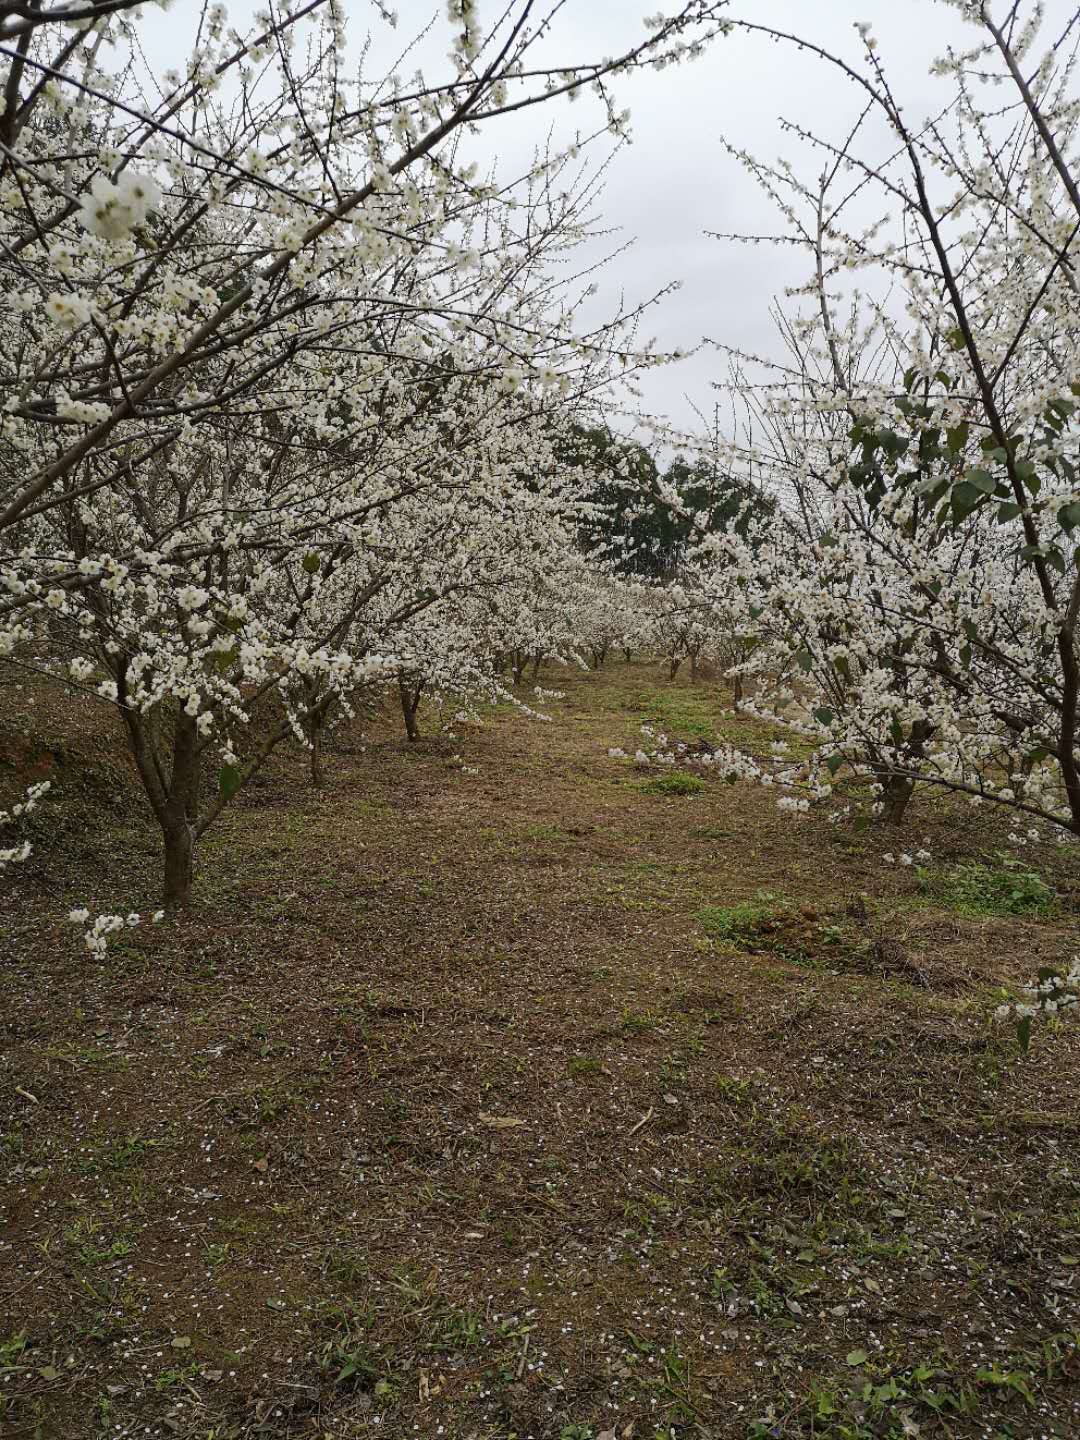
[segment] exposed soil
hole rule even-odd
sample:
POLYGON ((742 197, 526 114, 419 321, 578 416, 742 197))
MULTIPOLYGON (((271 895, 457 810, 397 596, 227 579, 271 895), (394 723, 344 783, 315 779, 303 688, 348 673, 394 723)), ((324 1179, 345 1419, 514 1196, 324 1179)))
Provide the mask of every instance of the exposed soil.
POLYGON ((393 711, 331 743, 326 791, 307 789, 302 752, 281 752, 203 844, 196 910, 176 922, 124 932, 99 961, 60 918, 72 904, 151 911, 157 904, 158 838, 133 799, 119 729, 97 706, 8 689, 0 756, 9 783, 49 774, 57 790, 36 816, 38 850, 0 895, 3 981, 0 1063, 0 1436, 55 1437, 541 1437, 1076 1437, 1080 1430, 1080 1024, 1037 1027, 1027 1056, 989 1015, 1005 987, 1079 951, 1080 881, 1075 854, 1034 842, 1020 853, 1059 897, 1046 917, 961 913, 931 900, 914 872, 881 856, 926 847, 939 869, 1004 850, 1009 823, 932 796, 915 798, 907 832, 865 831, 777 811, 773 792, 708 780, 702 793, 664 798, 608 746, 635 748, 643 719, 683 737, 735 738, 766 751, 771 732, 723 714, 715 685, 663 680, 658 666, 610 662, 601 674, 545 674, 565 691, 545 725, 503 708, 459 735, 406 744, 393 711), (747 900, 758 910, 735 934, 717 933, 716 914, 747 900))

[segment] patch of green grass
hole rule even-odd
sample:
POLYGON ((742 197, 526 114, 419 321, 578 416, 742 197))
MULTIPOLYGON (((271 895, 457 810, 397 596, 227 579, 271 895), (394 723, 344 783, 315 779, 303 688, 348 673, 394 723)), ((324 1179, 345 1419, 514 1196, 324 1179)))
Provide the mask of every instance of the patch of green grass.
POLYGON ((16 1368, 16 1363, 27 1345, 27 1333, 24 1329, 0 1338, 0 1373, 7 1370, 16 1368))
POLYGON ((198 1378, 200 1371, 200 1367, 196 1362, 186 1367, 166 1369, 158 1374, 153 1381, 154 1389, 160 1393, 180 1386, 191 1380, 198 1378))
POLYGON ((124 1258, 133 1252, 134 1246, 128 1238, 121 1236, 108 1244, 96 1243, 102 1232, 102 1224, 91 1216, 83 1215, 77 1218, 64 1234, 65 1239, 71 1247, 77 1260, 84 1265, 90 1267, 116 1259, 124 1258))
POLYGON ((607 709, 635 713, 643 720, 677 738, 713 738, 717 729, 717 695, 713 687, 703 684, 700 689, 666 684, 660 686, 641 686, 618 692, 610 700, 606 695, 600 702, 607 709))
POLYGON ((482 1317, 473 1310, 446 1304, 438 1309, 430 1321, 429 1342, 434 1349, 466 1349, 478 1347, 485 1337, 482 1317))
POLYGON ((704 780, 681 770, 673 770, 646 783, 641 787, 644 794, 664 796, 686 796, 698 794, 706 788, 704 780))
POLYGON ((522 834, 524 838, 542 841, 562 841, 568 838, 567 834, 557 826, 543 823, 532 823, 524 827, 522 834))
POLYGON ((813 1436, 820 1440, 872 1440, 928 1433, 952 1433, 948 1422, 983 1414, 985 1405, 1008 1406, 1013 1416, 1002 1428, 980 1428, 980 1432, 1002 1438, 1031 1432, 1026 1418, 1037 1403, 1039 1389, 1075 1347, 1075 1336, 1067 1334, 1045 1341, 1040 1351, 1019 1352, 966 1373, 943 1352, 916 1363, 894 1364, 858 1345, 846 1353, 843 1369, 810 1381, 801 1403, 792 1408, 790 1395, 785 1395, 749 1426, 748 1440, 765 1440, 779 1434, 777 1412, 783 1410, 783 1435, 794 1437, 813 1436))
POLYGON ((976 862, 960 863, 944 874, 921 867, 915 871, 921 894, 966 916, 1020 916, 1032 918, 1049 918, 1057 910, 1057 898, 1054 891, 1038 873, 1008 860, 994 866, 976 862))
POLYGON ((567 1072, 572 1077, 578 1077, 597 1073, 602 1070, 602 1062, 597 1058, 590 1056, 572 1056, 567 1063, 567 1072))
POLYGON ((621 1018, 621 1027, 624 1031, 632 1033, 639 1033, 657 1028, 660 1023, 660 1017, 652 1011, 635 1012, 625 1008, 621 1018))
POLYGON ((140 1165, 146 1157, 149 1151, 159 1146, 161 1141, 147 1140, 137 1136, 129 1136, 108 1146, 103 1155, 102 1160, 106 1168, 115 1171, 123 1171, 140 1165))
POLYGON ((698 911, 696 919, 710 939, 722 940, 740 949, 761 948, 763 932, 769 924, 783 917, 791 907, 788 901, 768 891, 759 891, 754 898, 729 906, 708 906, 698 911))
POLYGON ((716 1078, 716 1085, 717 1091, 723 1101, 732 1107, 739 1108, 746 1106, 751 1102, 754 1088, 752 1080, 742 1079, 719 1073, 716 1078))

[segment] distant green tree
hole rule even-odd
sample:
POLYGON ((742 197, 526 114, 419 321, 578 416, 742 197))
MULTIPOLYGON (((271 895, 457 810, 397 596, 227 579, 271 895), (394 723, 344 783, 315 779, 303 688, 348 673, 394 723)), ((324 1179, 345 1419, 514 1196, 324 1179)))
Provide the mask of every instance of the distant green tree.
MULTIPOLYGON (((604 427, 577 426, 560 447, 560 455, 569 464, 579 466, 589 475, 589 494, 592 510, 580 529, 583 547, 608 549, 623 573, 666 579, 677 573, 697 530, 735 529, 743 533, 748 522, 746 488, 705 459, 690 461, 677 454, 662 472, 651 452, 638 442, 616 435, 604 427), (677 505, 659 497, 676 493, 677 505)), ((759 511, 766 502, 754 497, 751 509, 759 511)))

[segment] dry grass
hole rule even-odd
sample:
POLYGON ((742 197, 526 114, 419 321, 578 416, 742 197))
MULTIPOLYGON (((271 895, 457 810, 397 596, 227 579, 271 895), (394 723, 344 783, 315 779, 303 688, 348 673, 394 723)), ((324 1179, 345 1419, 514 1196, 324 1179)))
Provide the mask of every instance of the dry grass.
MULTIPOLYGON (((303 788, 303 757, 284 753, 231 810, 204 849, 198 909, 178 923, 125 934, 98 963, 54 917, 73 902, 152 908, 157 841, 139 814, 113 801, 125 762, 100 712, 20 692, 1 743, 11 776, 51 772, 67 791, 56 811, 77 818, 57 835, 47 815, 38 856, 3 897, 4 1037, 0 1067, 5 1226, 0 1231, 0 1434, 5 1436, 358 1437, 729 1437, 1075 1436, 1080 1430, 1076 1337, 1080 1324, 1080 1030, 1040 1031, 1027 1058, 986 1018, 995 990, 1076 949, 1077 873, 1050 847, 1024 852, 1061 897, 1052 919, 966 916, 933 906, 910 873, 881 864, 898 838, 779 815, 768 792, 709 783, 699 795, 657 796, 607 746, 632 744, 643 717, 686 735, 729 734, 763 747, 770 736, 720 716, 712 686, 662 683, 653 667, 612 665, 600 676, 565 676, 548 726, 498 711, 479 733, 405 747, 388 714, 366 746, 340 735, 322 796, 303 788), (707 919, 750 902, 734 929, 707 919)), ((927 843, 939 864, 991 855, 1003 840, 992 819, 917 799, 910 845, 927 843)))

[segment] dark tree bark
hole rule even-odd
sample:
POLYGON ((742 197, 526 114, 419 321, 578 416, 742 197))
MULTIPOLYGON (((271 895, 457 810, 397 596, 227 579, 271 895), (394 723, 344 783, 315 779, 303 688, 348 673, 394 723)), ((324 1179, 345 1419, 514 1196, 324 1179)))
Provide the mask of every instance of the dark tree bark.
POLYGON ((408 742, 414 742, 421 738, 417 720, 417 715, 422 693, 422 681, 418 681, 415 687, 408 684, 403 677, 399 676, 399 694, 408 742))

